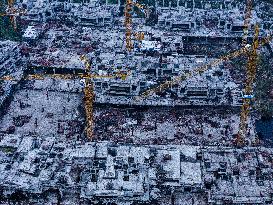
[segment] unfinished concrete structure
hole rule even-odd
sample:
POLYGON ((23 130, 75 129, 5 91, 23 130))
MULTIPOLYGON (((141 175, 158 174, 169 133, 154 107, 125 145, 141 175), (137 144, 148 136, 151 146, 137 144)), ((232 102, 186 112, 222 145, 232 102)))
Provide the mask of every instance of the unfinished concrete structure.
MULTIPOLYGON (((0 156, 0 202, 4 204, 20 202, 26 204, 117 204, 121 205, 142 204, 160 205, 217 204, 272 204, 272 149, 261 146, 255 131, 255 116, 249 119, 247 131, 248 148, 234 148, 233 140, 238 131, 239 121, 239 108, 242 102, 243 72, 236 73, 228 57, 220 57, 239 50, 244 30, 245 2, 231 0, 219 1, 182 0, 178 1, 163 0, 147 2, 148 11, 145 15, 135 7, 132 15, 133 47, 130 53, 126 49, 123 1, 32 1, 24 0, 16 3, 15 8, 27 8, 27 13, 20 17, 23 29, 22 42, 1 41, 0 45, 1 57, 1 91, 0 156), (94 135, 91 142, 86 138, 85 125, 87 120, 84 105, 86 98, 84 94, 87 78, 91 81, 94 91, 94 135), (182 79, 165 88, 157 89, 163 82, 175 80, 180 75, 182 79), (86 63, 82 59, 83 54, 87 58, 91 71, 87 72, 86 63), (155 90, 151 95, 143 96, 150 89, 155 90), (137 37, 144 32, 144 39, 137 37)), ((259 39, 271 36, 273 23, 270 14, 265 15, 267 3, 255 4, 246 43, 252 43, 254 33, 253 28, 258 22, 261 29, 259 39)), ((272 52, 272 40, 259 50, 272 52)))
POLYGON ((20 197, 26 203, 55 203, 61 196, 63 203, 76 204, 100 203, 125 204, 189 204, 222 204, 227 203, 236 204, 240 203, 259 204, 272 204, 272 171, 271 167, 272 149, 251 148, 247 150, 222 147, 203 147, 182 145, 178 146, 143 146, 125 145, 119 146, 109 143, 96 143, 76 144, 68 147, 56 137, 49 136, 41 138, 25 137, 21 138, 17 135, 2 137, 0 148, 3 152, 1 167, 1 196, 6 197, 20 197), (188 202, 183 200, 188 193, 190 197, 188 202))

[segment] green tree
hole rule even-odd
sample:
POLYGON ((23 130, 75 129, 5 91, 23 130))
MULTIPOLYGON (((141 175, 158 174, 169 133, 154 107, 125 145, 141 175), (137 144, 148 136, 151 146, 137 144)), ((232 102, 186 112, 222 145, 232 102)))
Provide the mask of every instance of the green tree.
POLYGON ((273 100, 270 96, 270 93, 273 89, 273 84, 272 86, 273 78, 273 68, 272 70, 273 65, 273 61, 271 56, 270 55, 262 54, 263 55, 259 56, 257 68, 256 79, 256 83, 254 88, 255 100, 255 107, 256 109, 262 117, 267 118, 271 118, 273 115, 273 100))
MULTIPOLYGON (((8 40, 19 41, 21 38, 20 25, 19 27, 17 23, 17 29, 15 30, 10 20, 9 16, 0 16, 0 39, 4 40, 8 40)), ((4 14, 6 12, 5 10, 7 6, 7 2, 2 0, 0 2, 0 13, 4 14)))

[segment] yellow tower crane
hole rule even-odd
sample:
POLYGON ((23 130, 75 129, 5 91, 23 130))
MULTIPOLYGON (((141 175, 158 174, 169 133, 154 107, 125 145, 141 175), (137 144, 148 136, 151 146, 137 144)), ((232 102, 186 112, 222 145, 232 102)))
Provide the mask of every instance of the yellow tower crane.
POLYGON ((93 105, 95 96, 94 91, 93 82, 92 82, 90 77, 88 77, 88 76, 90 73, 91 69, 91 65, 89 62, 89 61, 86 56, 82 55, 80 58, 85 64, 85 68, 86 74, 87 72, 87 78, 85 78, 84 91, 84 98, 86 117, 86 134, 88 139, 92 140, 93 136, 93 129, 94 125, 93 114, 93 105))
POLYGON ((136 100, 140 100, 141 98, 145 98, 157 92, 161 92, 175 84, 179 84, 180 82, 196 75, 199 75, 209 69, 209 67, 213 67, 225 61, 227 61, 237 57, 247 52, 247 48, 244 47, 240 49, 228 54, 223 56, 218 59, 212 61, 207 64, 203 65, 193 69, 191 72, 184 74, 178 76, 171 80, 168 80, 153 88, 149 89, 144 92, 139 96, 136 97, 136 100))
MULTIPOLYGON (((164 91, 166 89, 170 88, 172 85, 180 83, 180 82, 196 75, 199 75, 206 71, 211 67, 213 67, 223 62, 231 60, 241 55, 245 54, 249 51, 248 47, 243 47, 233 52, 227 54, 223 56, 218 59, 211 61, 204 65, 193 68, 193 69, 190 73, 180 75, 171 80, 168 80, 162 83, 155 87, 149 89, 144 92, 139 96, 136 97, 136 100, 140 100, 152 95, 155 93, 164 91)), ((272 40, 272 36, 269 36, 265 38, 262 38, 260 42, 258 40, 258 44, 264 45, 268 43, 272 40)), ((250 45, 254 47, 254 44, 250 45)))
POLYGON ((125 13, 125 29, 126 29, 125 33, 126 43, 126 47, 129 52, 131 51, 133 47, 132 41, 131 37, 132 39, 132 14, 131 16, 132 10, 132 0, 126 0, 125 13))
POLYGON ((246 8, 244 21, 244 25, 242 40, 242 46, 246 46, 247 44, 247 39, 249 31, 250 23, 252 15, 253 0, 246 0, 246 8))
POLYGON ((255 79, 257 66, 257 50, 259 46, 259 27, 257 24, 255 27, 255 32, 252 47, 250 52, 248 56, 247 71, 247 77, 245 85, 245 87, 243 95, 243 104, 241 108, 240 122, 239 127, 239 131, 236 138, 235 142, 237 146, 242 146, 245 144, 245 140, 246 136, 248 119, 250 111, 250 105, 253 99, 253 84, 255 79))
POLYGON ((17 9, 17 11, 14 7, 14 0, 8 0, 8 7, 6 13, 1 13, 0 16, 9 16, 11 22, 13 25, 15 31, 17 28, 16 16, 18 15, 22 15, 26 13, 26 10, 24 9, 17 9))
MULTIPOLYGON (((136 6, 138 8, 142 10, 144 10, 146 16, 146 10, 143 9, 145 9, 144 6, 138 3, 136 3, 131 0, 126 0, 125 13, 124 11, 125 17, 125 21, 124 23, 126 31, 125 30, 126 47, 129 52, 133 49, 132 36, 132 16, 132 6, 136 6)), ((142 32, 140 33, 136 33, 135 35, 138 40, 144 40, 144 33, 142 32)))
MULTIPOLYGON (((91 69, 91 65, 89 60, 88 59, 85 55, 81 55, 80 58, 84 63, 85 67, 85 73, 77 74, 38 74, 28 75, 22 79, 27 80, 43 80, 47 77, 50 78, 59 79, 63 79, 67 80, 72 79, 83 79, 84 81, 84 90, 83 88, 84 96, 84 104, 86 115, 86 122, 85 131, 87 136, 89 140, 92 140, 93 136, 94 121, 93 118, 93 105, 95 98, 94 89, 92 79, 97 78, 120 78, 124 80, 130 74, 121 74, 119 73, 115 75, 91 75, 90 73, 91 69)), ((0 80, 7 81, 18 81, 13 77, 8 75, 6 76, 1 76, 0 80)))

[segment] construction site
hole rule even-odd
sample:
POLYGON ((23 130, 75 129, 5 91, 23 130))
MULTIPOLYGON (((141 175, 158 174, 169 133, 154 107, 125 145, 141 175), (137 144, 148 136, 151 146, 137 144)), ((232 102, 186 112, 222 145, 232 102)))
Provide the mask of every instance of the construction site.
POLYGON ((113 0, 2 0, 0 6, 0 199, 0 204, 45 205, 237 205, 273 204, 273 3, 269 0, 155 0, 151 1, 113 0))

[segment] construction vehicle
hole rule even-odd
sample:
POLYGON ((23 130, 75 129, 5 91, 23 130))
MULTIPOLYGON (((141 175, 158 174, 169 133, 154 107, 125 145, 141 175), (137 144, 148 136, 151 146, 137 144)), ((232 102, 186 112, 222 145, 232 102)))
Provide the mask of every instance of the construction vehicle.
POLYGON ((241 146, 245 145, 246 134, 247 130, 248 119, 250 111, 251 106, 251 102, 252 102, 254 98, 253 91, 253 84, 255 79, 257 66, 257 59, 258 61, 257 54, 257 50, 259 46, 259 27, 257 24, 255 27, 255 31, 252 48, 248 55, 247 70, 247 77, 245 85, 244 94, 242 100, 243 100, 243 104, 241 108, 240 122, 239 127, 239 131, 235 140, 235 142, 237 146, 241 146))

